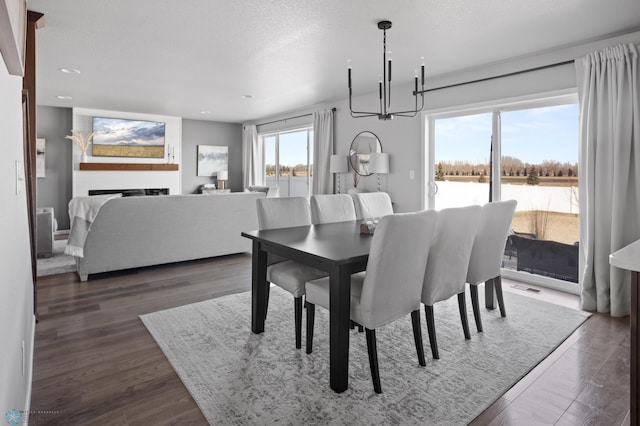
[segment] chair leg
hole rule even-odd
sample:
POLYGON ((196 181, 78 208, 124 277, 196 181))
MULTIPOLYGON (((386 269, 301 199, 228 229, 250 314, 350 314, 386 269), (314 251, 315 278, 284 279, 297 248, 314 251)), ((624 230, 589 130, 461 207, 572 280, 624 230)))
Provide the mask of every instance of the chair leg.
POLYGON ((478 289, 477 285, 470 285, 470 290, 472 302, 473 311, 476 325, 478 332, 483 332, 483 328, 482 323, 480 310, 479 306, 478 289))
POLYGON ((467 315, 466 304, 465 292, 464 291, 458 294, 458 300, 459 308, 465 339, 469 340, 471 338, 469 328, 467 315))
POLYGON ((420 319, 420 310, 416 310, 411 312, 411 317, 413 329, 414 339, 415 344, 417 352, 420 367, 421 366, 426 366, 422 337, 420 319))
POLYGON ((315 305, 308 302, 305 303, 307 315, 306 345, 306 354, 312 354, 313 333, 314 329, 315 309, 315 305))
POLYGON ((374 391, 378 394, 382 393, 379 374, 379 368, 378 364, 377 351, 375 330, 371 330, 367 328, 365 329, 366 333, 367 347, 368 351, 371 374, 374 387, 374 391))
POLYGON ((501 276, 499 276, 494 279, 494 286, 498 302, 501 315, 501 317, 506 317, 506 311, 503 296, 503 294, 501 282, 501 276))
POLYGON ((434 311, 432 306, 425 305, 425 312, 428 332, 431 349, 432 351, 432 355, 434 359, 439 359, 439 354, 438 350, 436 334, 434 318, 434 311))
POLYGON ((267 281, 266 283, 265 300, 265 320, 266 320, 268 309, 269 297, 270 293, 270 289, 271 283, 267 281))
POLYGON ((295 297, 294 300, 295 324, 295 338, 296 348, 299 349, 301 348, 301 337, 302 315, 302 297, 295 297))

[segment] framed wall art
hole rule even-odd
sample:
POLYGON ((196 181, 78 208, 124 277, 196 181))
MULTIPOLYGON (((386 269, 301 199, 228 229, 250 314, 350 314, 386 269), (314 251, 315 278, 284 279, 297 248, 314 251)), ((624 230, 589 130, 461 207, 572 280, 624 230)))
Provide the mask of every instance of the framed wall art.
POLYGON ((197 176, 214 176, 219 172, 228 172, 228 146, 204 145, 197 145, 197 176))
POLYGON ((46 150, 45 139, 41 138, 36 138, 36 178, 42 178, 46 177, 45 172, 46 169, 45 166, 46 150))

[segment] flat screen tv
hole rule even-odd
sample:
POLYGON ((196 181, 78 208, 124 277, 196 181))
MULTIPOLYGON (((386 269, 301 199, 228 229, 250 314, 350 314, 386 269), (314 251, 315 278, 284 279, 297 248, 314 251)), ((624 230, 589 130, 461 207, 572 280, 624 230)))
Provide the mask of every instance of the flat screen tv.
POLYGON ((92 156, 126 157, 164 158, 165 152, 165 123, 161 122, 97 117, 93 117, 93 139, 92 156))

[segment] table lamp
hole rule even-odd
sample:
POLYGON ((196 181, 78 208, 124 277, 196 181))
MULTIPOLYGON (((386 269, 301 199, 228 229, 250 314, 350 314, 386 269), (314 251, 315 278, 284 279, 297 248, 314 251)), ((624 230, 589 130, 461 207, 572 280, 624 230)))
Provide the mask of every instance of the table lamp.
POLYGON ((343 155, 331 155, 330 160, 330 173, 337 174, 337 193, 340 193, 340 174, 348 172, 348 168, 347 157, 343 155))
POLYGON ((380 174, 389 174, 389 155, 386 153, 371 153, 369 159, 369 172, 377 174, 377 191, 380 192, 380 174))
POLYGON ((228 179, 228 171, 220 171, 218 172, 217 173, 217 180, 219 184, 219 188, 221 189, 225 189, 225 181, 229 180, 228 179))

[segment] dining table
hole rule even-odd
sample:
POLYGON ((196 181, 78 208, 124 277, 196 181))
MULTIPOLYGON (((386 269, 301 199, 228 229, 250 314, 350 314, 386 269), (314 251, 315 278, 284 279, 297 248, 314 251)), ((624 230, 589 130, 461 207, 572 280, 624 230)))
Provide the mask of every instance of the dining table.
POLYGON ((252 240, 252 293, 251 328, 253 333, 261 333, 265 331, 265 319, 267 304, 267 285, 266 276, 269 254, 274 255, 322 270, 328 274, 330 282, 330 361, 330 388, 338 394, 348 389, 348 374, 349 352, 351 275, 366 269, 371 243, 372 235, 360 233, 360 220, 334 223, 242 232, 241 235, 252 240))

